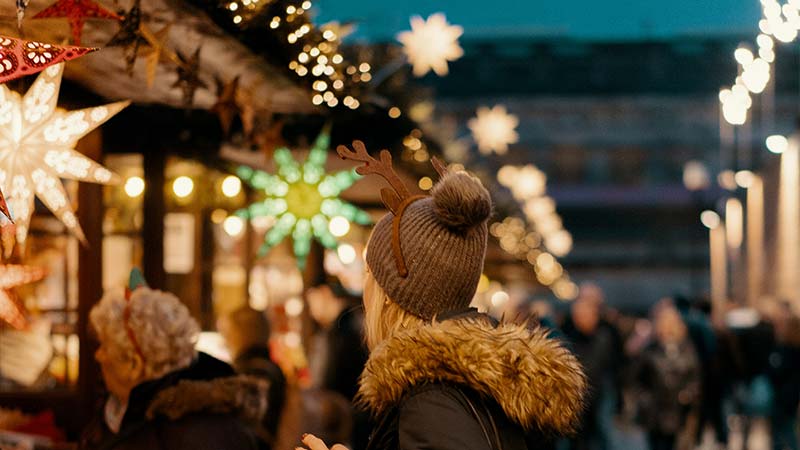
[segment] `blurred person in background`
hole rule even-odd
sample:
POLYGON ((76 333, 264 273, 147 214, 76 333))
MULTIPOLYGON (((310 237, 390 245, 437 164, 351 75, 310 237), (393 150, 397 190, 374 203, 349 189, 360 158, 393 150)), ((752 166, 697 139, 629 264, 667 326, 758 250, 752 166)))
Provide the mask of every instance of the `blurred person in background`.
POLYGON ((788 302, 782 302, 773 313, 771 318, 775 331, 776 344, 769 356, 769 366, 768 373, 775 395, 771 417, 772 425, 772 441, 774 450, 799 450, 796 430, 798 418, 798 408, 800 404, 800 318, 793 313, 788 302))
POLYGON ((620 405, 619 398, 620 394, 619 377, 623 362, 623 346, 618 332, 613 325, 603 318, 604 294, 598 285, 587 283, 582 285, 577 299, 571 304, 569 313, 562 327, 562 332, 571 348, 583 366, 588 379, 590 388, 581 423, 581 431, 570 443, 571 450, 605 450, 611 448, 611 432, 612 424, 610 418, 620 405))
POLYGON ((700 367, 685 324, 676 308, 669 302, 661 301, 653 310, 653 340, 641 353, 634 369, 634 379, 637 386, 637 418, 648 434, 650 450, 671 450, 677 448, 679 434, 684 433, 688 442, 679 448, 692 448, 694 440, 694 429, 689 423, 690 414, 695 413, 699 402, 700 376, 700 367))
POLYGON ((253 450, 262 448, 254 429, 267 410, 266 384, 253 378, 236 376, 230 365, 194 350, 200 328, 186 308, 174 295, 146 287, 140 274, 133 271, 130 290, 119 289, 108 292, 90 311, 90 320, 100 344, 95 356, 101 368, 103 379, 110 394, 98 417, 85 429, 80 448, 87 450, 253 450))
MULTIPOLYGON (((307 289, 306 294, 310 315, 320 329, 314 334, 309 362, 313 384, 316 388, 337 393, 352 404, 358 389, 358 380, 366 364, 368 353, 363 335, 363 310, 359 303, 360 299, 352 297, 336 279, 330 279, 327 283, 307 289)), ((371 428, 368 414, 352 406, 352 437, 349 441, 353 450, 361 450, 365 448, 369 439, 371 428)))
POLYGON ((271 327, 265 314, 246 305, 219 319, 217 326, 231 355, 233 368, 239 374, 254 376, 268 382, 268 410, 263 419, 260 435, 267 443, 273 446, 277 436, 278 427, 284 407, 286 396, 286 379, 280 367, 272 360, 268 344, 271 334, 271 327))
POLYGON ((696 442, 700 442, 706 425, 711 426, 714 432, 715 441, 720 444, 727 444, 727 431, 723 409, 723 400, 728 389, 727 376, 721 369, 720 359, 718 350, 717 337, 708 314, 704 313, 699 306, 693 304, 688 298, 677 294, 673 299, 675 305, 687 327, 689 337, 695 350, 700 365, 701 381, 701 390, 699 420, 697 428, 696 442))

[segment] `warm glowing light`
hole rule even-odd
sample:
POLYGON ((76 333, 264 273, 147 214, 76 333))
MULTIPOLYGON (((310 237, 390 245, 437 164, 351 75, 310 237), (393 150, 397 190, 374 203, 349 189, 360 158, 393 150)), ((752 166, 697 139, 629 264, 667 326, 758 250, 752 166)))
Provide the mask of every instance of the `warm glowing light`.
POLYGON ((212 223, 217 224, 221 224, 228 216, 228 214, 226 210, 217 208, 213 211, 212 212, 210 216, 212 223))
POLYGON ((430 190, 433 186, 433 182, 431 178, 429 177, 424 177, 419 180, 418 185, 421 190, 426 191, 430 190))
POLYGON ((400 117, 401 115, 401 110, 397 107, 393 107, 389 109, 388 113, 389 117, 395 119, 400 117))
POLYGON ((696 191, 708 188, 710 184, 710 179, 708 171, 703 163, 699 161, 689 161, 684 165, 683 176, 683 181, 685 188, 691 191, 696 191))
POLYGON ((720 216, 715 212, 710 210, 706 210, 701 213, 701 221, 704 226, 710 229, 715 229, 720 225, 721 221, 720 216))
POLYGON ((180 198, 185 198, 191 195, 194 189, 194 183, 192 179, 186 176, 180 176, 174 180, 172 188, 175 195, 180 198))
POLYGON ((119 182, 115 174, 73 149, 78 140, 106 121, 128 105, 128 101, 71 111, 56 109, 64 63, 51 66, 42 71, 24 96, 12 91, 4 83, 0 88, 0 187, 15 217, 17 242, 25 243, 36 196, 75 235, 81 240, 85 240, 70 200, 60 178, 103 184, 111 184, 119 182))
POLYGON ((231 198, 236 197, 240 193, 242 189, 242 185, 241 181, 237 176, 230 175, 225 177, 222 183, 221 187, 223 194, 227 197, 231 198))
POLYGON ((748 64, 753 61, 754 56, 751 50, 746 48, 740 47, 734 52, 734 56, 736 60, 740 65, 744 65, 748 64))
POLYGON ((741 201, 735 198, 729 198, 726 203, 726 209, 725 213, 726 223, 727 241, 730 248, 740 248, 743 241, 744 230, 743 207, 741 201))
POLYGON ((773 153, 778 154, 784 153, 788 147, 788 140, 785 136, 779 135, 772 135, 767 137, 765 143, 768 150, 773 153))
POLYGON ((489 154, 493 152, 502 155, 507 153, 509 144, 517 143, 519 138, 516 128, 519 123, 517 116, 507 113, 506 108, 500 104, 492 108, 482 107, 478 108, 476 117, 469 120, 468 125, 477 144, 479 151, 483 154, 489 154))
POLYGON ((739 187, 747 189, 751 187, 755 179, 755 176, 753 172, 748 170, 738 171, 735 175, 735 179, 736 183, 739 187))
POLYGON ((717 179, 719 185, 723 188, 730 191, 736 190, 737 184, 735 178, 735 173, 731 170, 726 170, 719 173, 717 179))
POLYGON ((329 230, 333 236, 338 237, 342 237, 346 235, 350 230, 351 226, 350 222, 344 217, 340 216, 336 216, 330 219, 329 226, 329 230))
POLYGON ((491 302, 493 307, 501 307, 509 301, 509 295, 504 291, 498 291, 493 294, 491 298, 491 302))
POLYGON ((304 308, 304 304, 302 300, 298 297, 291 297, 285 302, 284 307, 285 312, 287 316, 293 317, 297 317, 303 312, 304 308))
POLYGON ((144 180, 140 177, 136 176, 132 176, 127 179, 124 186, 124 190, 129 197, 134 198, 139 196, 143 193, 145 188, 145 184, 144 180))
POLYGON ((352 245, 348 244, 340 244, 337 249, 337 255, 341 262, 346 265, 352 264, 357 259, 357 253, 352 245))
POLYGON ((438 13, 430 16, 425 20, 418 16, 411 17, 411 31, 400 32, 396 38, 403 44, 403 48, 408 60, 412 64, 414 76, 420 77, 432 70, 439 76, 444 76, 448 74, 448 61, 454 61, 463 56, 463 51, 458 42, 458 38, 462 35, 463 31, 462 27, 448 24, 444 14, 438 13))
POLYGON ((244 230, 244 222, 241 218, 232 215, 227 217, 223 222, 223 228, 226 233, 230 236, 235 237, 239 236, 244 230))

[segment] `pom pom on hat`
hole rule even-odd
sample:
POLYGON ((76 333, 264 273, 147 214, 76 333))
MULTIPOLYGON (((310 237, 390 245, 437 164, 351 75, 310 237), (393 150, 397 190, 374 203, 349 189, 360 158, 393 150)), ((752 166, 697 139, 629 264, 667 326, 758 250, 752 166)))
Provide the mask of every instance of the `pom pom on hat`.
POLYGON ((434 211, 442 224, 449 228, 460 231, 467 230, 483 223, 489 218, 492 208, 491 198, 489 193, 479 181, 465 172, 455 172, 444 175, 441 179, 433 188, 431 193, 434 204, 434 211))

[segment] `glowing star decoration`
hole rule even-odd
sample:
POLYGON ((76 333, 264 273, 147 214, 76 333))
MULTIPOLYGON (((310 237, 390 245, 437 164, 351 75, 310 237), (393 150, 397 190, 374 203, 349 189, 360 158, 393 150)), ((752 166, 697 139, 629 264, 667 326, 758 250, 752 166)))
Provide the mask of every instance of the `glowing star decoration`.
POLYGON ((338 198, 339 194, 361 177, 352 170, 344 171, 333 174, 326 174, 324 168, 328 153, 329 135, 324 131, 317 139, 305 162, 299 164, 293 157, 290 150, 284 147, 276 150, 274 156, 278 174, 273 175, 247 167, 241 167, 236 174, 254 188, 263 190, 266 194, 266 199, 237 212, 238 216, 250 219, 261 217, 275 217, 275 224, 265 235, 260 251, 262 256, 288 236, 292 236, 294 253, 299 267, 303 270, 311 245, 312 238, 316 238, 325 248, 334 249, 338 247, 337 238, 329 231, 329 222, 336 217, 342 217, 348 221, 366 225, 371 223, 368 213, 338 198))
POLYGON ((158 66, 162 59, 172 60, 174 62, 180 62, 175 53, 166 48, 166 43, 169 37, 171 24, 167 24, 162 29, 157 32, 152 32, 149 28, 144 25, 140 25, 140 32, 142 36, 146 41, 150 47, 145 56, 146 62, 146 80, 148 88, 152 87, 154 83, 158 66))
POLYGON ((24 307, 18 299, 13 290, 15 287, 41 280, 46 275, 46 271, 39 267, 20 265, 8 265, 4 264, 0 266, 0 319, 17 329, 23 329, 27 324, 24 312, 24 307))
POLYGON ((61 46, 33 41, 24 40, 10 37, 0 36, 0 84, 20 77, 37 73, 50 66, 77 58, 97 50, 96 48, 61 46))
POLYGON ((413 68, 413 74, 418 77, 422 77, 431 70, 441 77, 448 74, 448 61, 454 61, 463 56, 463 51, 458 42, 458 38, 463 34, 463 27, 448 24, 444 14, 437 13, 428 17, 427 21, 418 16, 413 16, 410 21, 412 30, 399 33, 396 38, 403 44, 404 51, 413 68))
POLYGON ((468 125, 477 144, 480 153, 487 155, 494 152, 500 155, 506 154, 508 150, 508 145, 518 142, 519 136, 515 129, 519 123, 517 116, 507 113, 506 108, 501 105, 497 105, 492 108, 482 107, 478 108, 476 117, 469 120, 468 125))
POLYGON ((4 84, 0 89, 0 188, 5 196, 16 221, 17 239, 20 244, 24 243, 34 207, 34 196, 38 196, 41 200, 79 239, 84 240, 83 234, 60 178, 105 184, 118 181, 115 174, 73 149, 77 141, 127 106, 129 102, 121 102, 74 111, 56 109, 63 68, 63 63, 44 69, 24 96, 10 90, 4 84))
POLYGON ((71 29, 73 42, 74 45, 80 45, 83 28, 86 19, 94 19, 123 20, 120 16, 115 13, 104 8, 92 0, 57 0, 55 3, 38 13, 33 17, 34 19, 57 18, 67 18, 71 29))

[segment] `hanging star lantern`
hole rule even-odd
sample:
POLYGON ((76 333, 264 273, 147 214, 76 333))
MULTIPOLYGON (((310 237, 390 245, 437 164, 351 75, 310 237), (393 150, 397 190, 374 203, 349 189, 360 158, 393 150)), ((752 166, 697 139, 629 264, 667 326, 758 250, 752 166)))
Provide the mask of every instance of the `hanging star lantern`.
POLYGON ((508 113, 505 107, 501 105, 497 105, 490 109, 486 107, 479 107, 476 114, 476 117, 469 120, 468 125, 477 144, 480 153, 487 155, 493 152, 502 155, 507 153, 509 144, 517 143, 519 138, 516 128, 520 122, 517 116, 508 113))
POLYGON ((29 4, 29 0, 16 0, 16 10, 18 30, 22 30, 22 24, 27 8, 29 4))
POLYGON ((206 83, 199 78, 200 56, 201 49, 199 46, 192 56, 187 58, 180 53, 177 54, 181 63, 177 65, 177 72, 178 78, 172 87, 178 87, 182 90, 184 106, 188 108, 192 106, 196 91, 200 88, 207 88, 206 83))
POLYGON ((234 120, 237 115, 241 115, 242 111, 237 100, 237 95, 239 87, 240 76, 236 76, 233 80, 228 83, 224 83, 220 80, 217 80, 218 99, 211 109, 212 112, 216 113, 219 119, 223 132, 226 137, 230 135, 231 128, 234 120))
POLYGON ((155 33, 151 32, 149 28, 142 24, 139 31, 142 36, 148 44, 150 48, 145 57, 146 61, 146 82, 149 89, 153 86, 158 65, 162 59, 168 59, 173 61, 179 63, 177 56, 166 47, 166 43, 169 37, 169 32, 172 24, 165 25, 162 29, 155 33))
POLYGON ((24 307, 17 297, 14 288, 43 279, 47 272, 42 268, 33 266, 10 264, 0 264, 0 319, 6 322, 16 329, 23 329, 27 324, 24 307))
POLYGON ((17 239, 20 244, 25 242, 36 195, 70 231, 83 241, 84 237, 66 192, 59 178, 63 178, 96 183, 109 184, 117 181, 116 176, 102 166, 73 149, 78 140, 122 110, 130 102, 120 102, 86 109, 71 111, 56 109, 57 102, 64 64, 58 64, 44 70, 24 96, 10 90, 4 84, 0 89, 0 186, 14 215, 17 228, 17 239))
POLYGON ((126 65, 128 73, 132 74, 135 63, 142 45, 147 45, 147 41, 141 32, 141 4, 140 0, 136 0, 130 10, 125 14, 120 24, 120 29, 111 39, 106 45, 109 47, 125 47, 127 53, 126 58, 126 65))
POLYGON ((96 48, 62 46, 8 37, 0 36, 0 84, 20 77, 37 73, 50 66, 77 58, 97 50, 96 48))
POLYGON ((57 18, 67 18, 71 29, 73 44, 80 45, 83 29, 86 19, 94 19, 123 20, 120 16, 115 13, 104 8, 93 0, 57 0, 55 3, 38 13, 33 17, 34 19, 57 18))
POLYGON ((418 16, 413 16, 410 21, 412 30, 399 33, 396 38, 403 44, 403 49, 413 68, 413 74, 418 77, 422 77, 432 69, 439 76, 448 75, 448 61, 454 61, 463 56, 463 51, 458 42, 458 38, 463 34, 463 27, 448 24, 444 14, 437 13, 428 17, 427 21, 418 16))
POLYGON ((273 175, 244 166, 238 170, 238 175, 254 188, 262 190, 266 193, 266 199, 237 212, 238 216, 245 218, 264 217, 274 217, 277 221, 266 234, 260 252, 262 256, 288 236, 292 236, 294 253, 299 267, 303 270, 314 237, 326 248, 336 248, 339 242, 329 228, 332 220, 340 223, 344 220, 361 224, 371 224, 369 214, 338 198, 339 194, 361 177, 352 170, 326 175, 324 167, 327 157, 330 140, 326 130, 317 139, 304 163, 298 164, 287 147, 275 151, 274 158, 278 174, 273 175))

